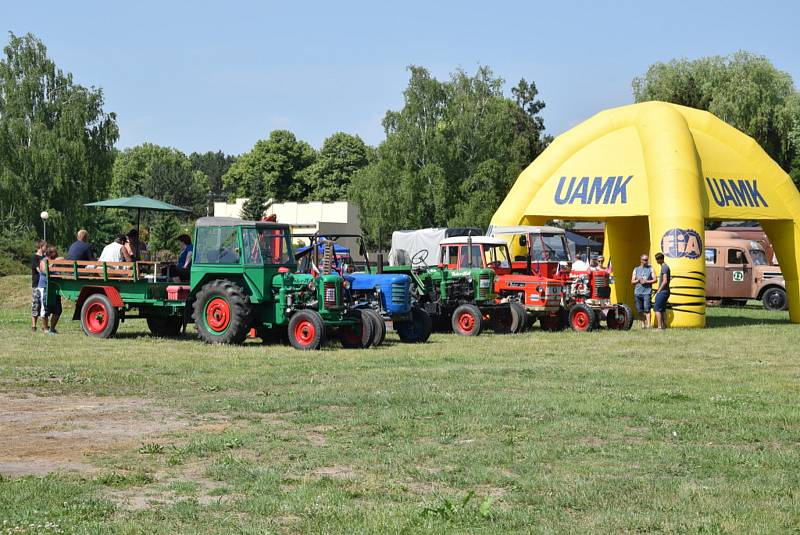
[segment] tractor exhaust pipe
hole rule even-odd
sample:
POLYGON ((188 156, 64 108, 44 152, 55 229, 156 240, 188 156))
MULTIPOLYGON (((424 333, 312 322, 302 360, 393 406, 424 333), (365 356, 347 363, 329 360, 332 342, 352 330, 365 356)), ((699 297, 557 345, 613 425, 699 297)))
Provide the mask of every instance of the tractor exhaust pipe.
POLYGON ((384 256, 382 252, 378 252, 376 256, 376 273, 378 274, 382 274, 383 270, 384 256))

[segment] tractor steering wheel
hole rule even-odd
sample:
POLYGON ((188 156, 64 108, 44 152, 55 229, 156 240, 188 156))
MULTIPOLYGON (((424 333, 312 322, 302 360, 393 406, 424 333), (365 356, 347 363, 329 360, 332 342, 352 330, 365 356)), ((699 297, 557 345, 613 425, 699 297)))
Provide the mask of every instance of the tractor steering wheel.
POLYGON ((413 256, 412 255, 411 262, 412 266, 421 264, 427 266, 426 260, 428 256, 429 252, 427 249, 423 249, 419 251, 413 256))

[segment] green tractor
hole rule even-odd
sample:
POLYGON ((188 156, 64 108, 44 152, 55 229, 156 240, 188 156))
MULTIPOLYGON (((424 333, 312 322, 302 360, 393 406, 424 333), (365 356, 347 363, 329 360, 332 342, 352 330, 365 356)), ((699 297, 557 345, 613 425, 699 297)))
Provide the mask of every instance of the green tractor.
POLYGON ((343 279, 335 274, 316 277, 294 273, 296 265, 292 249, 290 228, 284 224, 227 218, 205 217, 196 222, 192 268, 188 285, 172 282, 170 263, 148 262, 111 262, 56 260, 48 263, 48 298, 55 298, 57 294, 76 302, 74 319, 80 319, 84 333, 105 339, 114 335, 121 320, 144 318, 153 335, 174 336, 184 330, 187 323, 195 322, 199 338, 209 343, 241 344, 252 331, 266 341, 288 340, 295 349, 307 350, 319 349, 328 335, 337 335, 345 347, 368 347, 373 337, 371 321, 364 321, 359 310, 349 310, 343 303, 343 279))
POLYGON ((389 266, 383 268, 384 273, 403 273, 411 276, 413 293, 417 305, 428 313, 438 328, 449 327, 455 333, 466 336, 478 336, 486 326, 500 333, 519 332, 524 324, 524 314, 507 302, 501 302, 495 291, 495 272, 482 266, 481 258, 471 256, 476 249, 470 246, 466 248, 462 259, 452 262, 440 256, 448 253, 447 240, 450 236, 467 235, 467 241, 471 246, 471 235, 479 233, 478 229, 424 229, 414 231, 395 231, 392 237, 392 249, 389 255, 389 266))

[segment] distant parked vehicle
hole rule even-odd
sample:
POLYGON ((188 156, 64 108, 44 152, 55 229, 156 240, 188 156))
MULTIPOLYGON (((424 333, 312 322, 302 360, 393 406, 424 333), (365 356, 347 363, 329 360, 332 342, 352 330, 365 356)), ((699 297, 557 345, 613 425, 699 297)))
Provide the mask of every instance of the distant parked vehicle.
POLYGON ((785 286, 785 281, 779 266, 772 265, 760 243, 754 240, 742 239, 735 234, 722 231, 708 231, 706 235, 705 257, 706 261, 706 295, 708 300, 743 304, 750 299, 761 300, 766 310, 788 310, 788 301, 785 286))

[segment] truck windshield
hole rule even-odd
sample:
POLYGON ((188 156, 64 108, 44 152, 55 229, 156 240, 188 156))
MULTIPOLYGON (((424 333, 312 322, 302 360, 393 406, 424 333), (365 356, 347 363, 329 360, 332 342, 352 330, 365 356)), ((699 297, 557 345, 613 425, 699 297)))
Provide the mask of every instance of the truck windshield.
POLYGON ((768 265, 769 263, 767 260, 766 255, 764 251, 760 249, 751 249, 750 253, 753 265, 768 265))
POLYGON ((242 233, 244 252, 244 263, 250 265, 279 265, 291 263, 291 249, 289 241, 289 236, 285 234, 283 229, 269 229, 243 228, 242 233))
POLYGON ((560 234, 542 234, 536 235, 534 234, 530 236, 531 254, 532 261, 569 261, 570 257, 565 238, 560 234))

